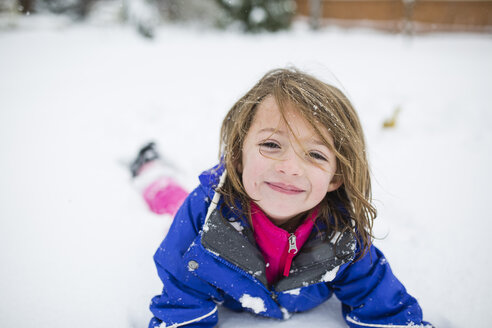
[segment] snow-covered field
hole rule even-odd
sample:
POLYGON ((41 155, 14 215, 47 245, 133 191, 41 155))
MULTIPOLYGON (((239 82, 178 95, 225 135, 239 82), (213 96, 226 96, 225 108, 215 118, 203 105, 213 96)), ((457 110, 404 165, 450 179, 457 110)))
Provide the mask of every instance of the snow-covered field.
MULTIPOLYGON (((269 69, 293 64, 343 88, 353 101, 360 114, 366 132, 374 180, 374 197, 380 214, 376 222, 377 245, 385 252, 395 273, 422 305, 425 318, 439 327, 490 327, 492 303, 491 262, 489 235, 492 225, 490 186, 492 182, 492 141, 490 93, 492 89, 492 38, 488 35, 453 34, 407 37, 360 30, 328 29, 313 33, 300 23, 292 31, 275 34, 244 35, 231 31, 222 32, 194 27, 160 26, 155 41, 142 40, 131 28, 116 25, 76 24, 32 17, 14 30, 0 30, 0 327, 135 327, 145 327, 151 315, 147 308, 151 297, 160 292, 161 284, 155 272, 152 256, 170 224, 172 218, 151 214, 132 186, 128 171, 121 163, 130 159, 141 144, 150 139, 156 140, 165 154, 182 168, 183 182, 189 189, 197 183, 196 174, 216 163, 220 121, 232 103, 269 69), (382 130, 382 123, 400 105, 401 111, 395 128, 382 130)), ((336 298, 313 311, 295 315, 284 323, 221 310, 220 327, 345 327, 336 298)))

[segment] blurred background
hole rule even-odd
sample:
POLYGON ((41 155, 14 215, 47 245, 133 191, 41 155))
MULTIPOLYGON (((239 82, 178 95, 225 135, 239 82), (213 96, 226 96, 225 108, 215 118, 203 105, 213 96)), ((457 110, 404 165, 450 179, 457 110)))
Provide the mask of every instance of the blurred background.
MULTIPOLYGON (((0 328, 75 328, 146 328, 151 316, 148 303, 162 288, 152 257, 166 233, 173 218, 152 214, 133 183, 128 166, 142 145, 154 139, 163 155, 177 169, 176 175, 188 191, 197 186, 199 173, 217 163, 220 125, 228 109, 271 68, 295 66, 342 89, 357 109, 366 135, 377 218, 374 226, 375 244, 383 250, 395 274, 422 306, 425 318, 440 328, 490 328, 492 301, 491 213, 492 119, 492 1, 416 0, 296 0, 0 0, 0 328)), ((324 327, 339 328, 346 327, 336 298, 311 311, 294 315, 287 321, 274 321, 220 309, 219 327, 324 327)))
POLYGON ((349 27, 369 27, 394 33, 426 33, 440 31, 467 31, 488 33, 492 32, 492 0, 486 0, 188 0, 184 1, 176 0, 0 0, 0 15, 10 17, 10 26, 15 26, 15 17, 19 15, 29 15, 45 12, 66 15, 75 20, 83 20, 93 16, 115 21, 134 23, 143 36, 152 37, 155 25, 162 22, 193 21, 206 22, 221 28, 233 24, 245 31, 251 32, 268 31, 276 31, 289 28, 294 18, 308 20, 311 28, 318 29, 327 25, 349 27))

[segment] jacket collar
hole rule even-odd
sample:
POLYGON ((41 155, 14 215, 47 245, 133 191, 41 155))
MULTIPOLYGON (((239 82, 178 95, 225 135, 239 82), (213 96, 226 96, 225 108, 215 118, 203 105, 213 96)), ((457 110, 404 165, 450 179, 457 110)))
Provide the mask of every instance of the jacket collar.
MULTIPOLYGON (((276 291, 284 291, 322 282, 327 282, 333 280, 340 266, 351 261, 354 257, 355 251, 355 241, 351 234, 346 232, 337 239, 339 235, 327 241, 325 231, 319 231, 314 227, 308 239, 292 262, 291 270, 288 277, 283 277, 272 286, 276 291)), ((246 225, 242 226, 242 230, 238 231, 230 221, 225 219, 216 207, 209 215, 201 236, 201 243, 207 250, 231 263, 264 285, 268 286, 266 275, 266 265, 262 254, 256 244, 251 228, 246 225)))
MULTIPOLYGON (((208 209, 204 224, 201 233, 201 243, 207 250, 231 263, 267 287, 266 266, 263 256, 256 244, 252 229, 245 222, 244 218, 231 218, 225 219, 219 205, 221 203, 220 194, 213 190, 221 187, 225 180, 227 172, 221 164, 199 177, 201 182, 208 191, 208 196, 212 199, 208 209), (241 229, 237 229, 237 225, 242 222, 241 229)), ((351 233, 345 232, 341 235, 337 234, 329 241, 325 232, 315 225, 307 241, 293 260, 289 276, 282 278, 275 283, 273 287, 276 291, 284 291, 322 282, 333 281, 340 266, 353 260, 355 256, 356 242, 351 233)))

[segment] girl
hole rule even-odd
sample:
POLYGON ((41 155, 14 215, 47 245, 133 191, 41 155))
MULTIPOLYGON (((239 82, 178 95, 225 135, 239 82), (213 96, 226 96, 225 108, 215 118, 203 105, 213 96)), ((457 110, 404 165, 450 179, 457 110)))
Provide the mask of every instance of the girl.
POLYGON ((153 298, 150 306, 153 316, 148 327, 214 327, 218 322, 217 306, 221 305, 237 311, 248 311, 262 316, 280 319, 289 317, 290 313, 306 311, 322 303, 335 294, 342 303, 343 316, 350 327, 378 327, 431 326, 422 320, 422 312, 417 302, 395 277, 382 253, 372 245, 372 224, 377 212, 371 204, 371 185, 362 129, 357 115, 349 101, 340 90, 296 69, 278 69, 269 72, 233 106, 223 121, 221 132, 220 163, 200 176, 200 185, 188 195, 177 212, 169 232, 154 256, 159 276, 164 284, 162 294, 153 298))

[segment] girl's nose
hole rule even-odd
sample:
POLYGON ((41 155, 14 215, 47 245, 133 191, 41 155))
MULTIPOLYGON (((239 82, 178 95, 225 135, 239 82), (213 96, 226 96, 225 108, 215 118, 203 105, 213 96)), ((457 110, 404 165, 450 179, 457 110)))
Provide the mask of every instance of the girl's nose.
POLYGON ((277 161, 276 166, 276 170, 279 172, 289 175, 296 175, 294 176, 302 175, 303 171, 302 159, 294 152, 292 151, 288 153, 286 157, 282 159, 277 161))

